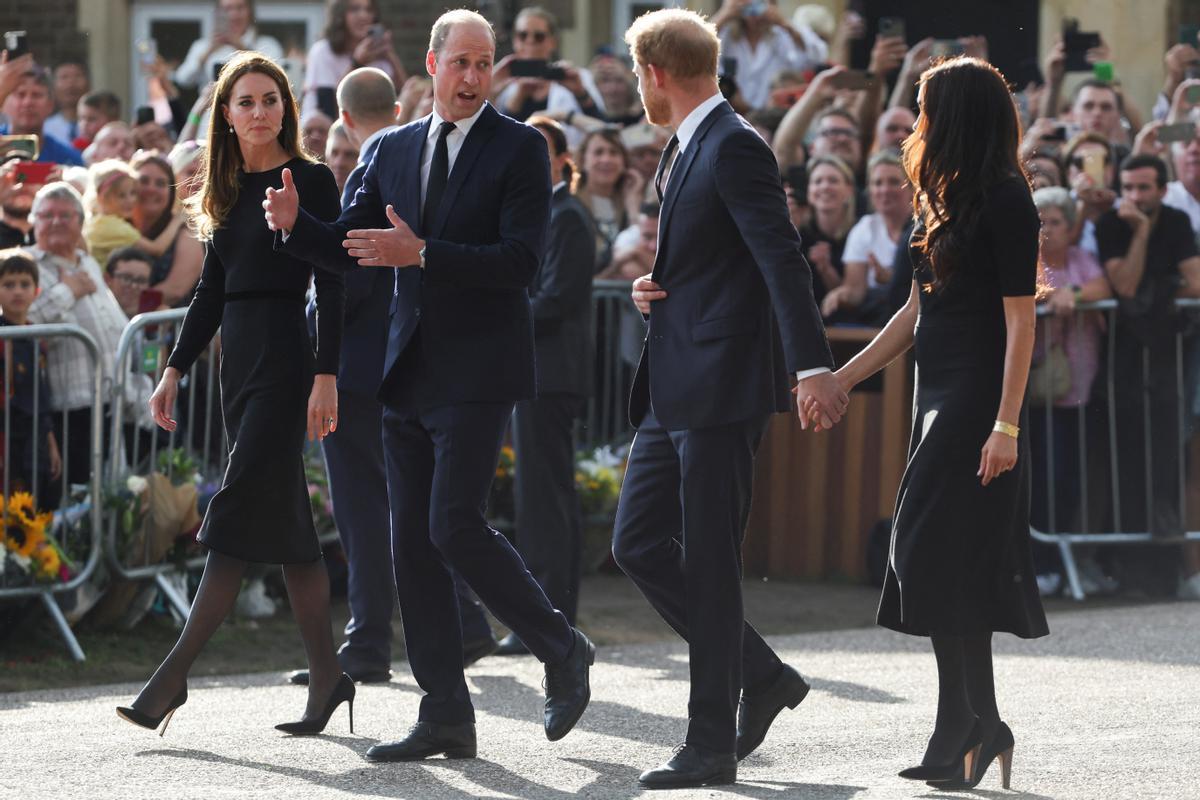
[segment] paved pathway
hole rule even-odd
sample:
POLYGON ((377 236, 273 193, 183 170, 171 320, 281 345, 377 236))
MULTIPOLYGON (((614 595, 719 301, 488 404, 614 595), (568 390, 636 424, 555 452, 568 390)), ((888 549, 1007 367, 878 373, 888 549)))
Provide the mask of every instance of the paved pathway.
MULTIPOLYGON (((302 708, 301 690, 281 684, 279 674, 262 674, 199 680, 163 739, 117 720, 112 707, 131 698, 136 686, 118 685, 64 691, 0 694, 0 798, 162 798, 166 800, 236 798, 547 798, 625 798, 638 796, 636 774, 666 758, 683 733, 687 686, 686 651, 676 643, 601 649, 593 680, 593 702, 580 727, 560 743, 547 743, 540 727, 541 669, 532 659, 486 659, 468 672, 478 711, 479 759, 373 766, 361 758, 367 746, 403 732, 417 711, 418 690, 402 663, 391 685, 359 687, 355 735, 348 734, 345 710, 338 711, 325 737, 292 740, 275 733, 271 724, 298 716, 302 708)), ((1052 637, 1031 643, 1000 636, 996 663, 1001 709, 1017 735, 1012 795, 1000 791, 997 769, 968 797, 1087 798, 1200 798, 1200 604, 1171 604, 1053 614, 1052 637)), ((804 798, 814 800, 950 796, 894 777, 897 770, 919 758, 936 707, 934 663, 926 642, 876 629, 772 637, 773 644, 812 681, 815 689, 797 712, 784 712, 761 750, 743 763, 737 787, 668 794, 673 798, 804 798)))

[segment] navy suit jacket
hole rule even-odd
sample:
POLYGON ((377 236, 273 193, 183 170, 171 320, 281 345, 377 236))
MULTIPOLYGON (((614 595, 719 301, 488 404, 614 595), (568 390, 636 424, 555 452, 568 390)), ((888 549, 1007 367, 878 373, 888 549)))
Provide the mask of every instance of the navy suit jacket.
POLYGON ((660 214, 658 250, 652 275, 668 296, 651 304, 648 333, 630 397, 630 421, 638 426, 652 400, 655 417, 668 430, 713 427, 790 409, 790 372, 834 365, 813 292, 811 270, 803 255, 799 236, 789 218, 777 164, 768 145, 724 102, 703 120, 688 146, 674 163, 660 214))
POLYGON ((550 207, 551 187, 546 141, 537 130, 508 118, 486 105, 458 152, 441 203, 432 219, 420 225, 421 192, 420 165, 432 117, 416 121, 385 135, 363 173, 361 186, 336 222, 323 223, 302 210, 286 242, 278 235, 275 245, 324 269, 340 272, 359 268, 341 245, 346 232, 352 229, 391 227, 384 210, 388 203, 426 242, 426 266, 396 268, 379 400, 397 409, 419 409, 473 402, 515 402, 535 395, 533 326, 528 289, 543 253, 550 207))
POLYGON ((580 201, 564 186, 553 194, 547 248, 530 290, 534 321, 538 394, 562 393, 586 396, 590 394, 594 367, 592 293, 596 238, 590 215, 580 201))
MULTIPOLYGON (((395 279, 393 271, 385 269, 360 269, 345 274, 345 303, 343 336, 337 383, 338 389, 372 396, 377 394, 382 376, 387 338, 388 315, 395 279)), ((349 206, 362 182, 367 165, 377 150, 381 138, 376 138, 360 156, 359 163, 348 177, 341 196, 341 203, 343 210, 349 206)), ((315 336, 316 301, 311 299, 307 308, 310 336, 315 336)))

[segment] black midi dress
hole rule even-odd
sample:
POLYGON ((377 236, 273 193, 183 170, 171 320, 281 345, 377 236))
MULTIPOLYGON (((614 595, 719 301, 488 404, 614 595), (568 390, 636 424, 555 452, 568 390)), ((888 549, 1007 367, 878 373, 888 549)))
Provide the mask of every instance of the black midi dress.
POLYGON ((273 250, 274 233, 267 228, 261 204, 267 187, 281 188, 283 166, 290 167, 302 207, 315 217, 329 222, 339 216, 340 204, 335 180, 327 167, 298 158, 265 172, 238 173, 239 191, 235 205, 207 244, 202 275, 168 364, 185 374, 219 329, 222 333, 220 376, 221 409, 230 447, 228 466, 221 487, 209 505, 197 539, 211 549, 242 560, 278 564, 313 562, 321 556, 305 479, 302 455, 307 427, 307 407, 315 373, 337 374, 344 300, 342 276, 319 270, 315 277, 318 314, 316 352, 311 343, 305 320, 305 297, 312 271, 310 264, 273 250))
POLYGON ((913 250, 914 278, 919 285, 920 312, 915 334, 916 380, 913 427, 908 464, 898 492, 886 576, 878 613, 879 625, 914 635, 1009 632, 1028 639, 1048 634, 1032 564, 1029 527, 1031 479, 1026 410, 1022 407, 1017 464, 984 487, 978 474, 982 448, 992 431, 1001 400, 1007 335, 1003 298, 1036 294, 1039 218, 1024 180, 1011 176, 985 191, 982 221, 957 272, 939 290, 926 291, 934 276, 924 255, 913 250))

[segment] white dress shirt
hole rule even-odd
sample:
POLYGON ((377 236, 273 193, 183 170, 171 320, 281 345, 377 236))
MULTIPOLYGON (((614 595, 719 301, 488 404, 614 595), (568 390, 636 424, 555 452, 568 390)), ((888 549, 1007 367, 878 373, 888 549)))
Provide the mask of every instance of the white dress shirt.
POLYGON ((788 31, 777 25, 762 36, 757 47, 752 47, 745 36, 735 37, 727 27, 721 34, 721 56, 736 60, 738 66, 735 80, 743 98, 756 110, 770 105, 770 84, 781 71, 790 70, 802 72, 825 61, 828 56, 828 46, 810 27, 802 26, 795 28, 806 44, 799 46, 788 31))
MULTIPOLYGON (((725 102, 724 97, 718 92, 695 108, 679 125, 675 134, 678 141, 678 146, 676 150, 675 161, 683 154, 695 135, 702 122, 718 107, 725 102)), ((796 379, 801 380, 811 376, 830 371, 826 366, 796 372, 796 379)), ((668 186, 674 175, 673 162, 667 180, 668 186)), ((664 186, 664 197, 666 193, 666 186, 664 186)))
MULTIPOLYGON (((212 72, 215 64, 228 62, 239 52, 227 44, 223 44, 209 55, 207 59, 202 59, 211 42, 210 38, 201 38, 193 42, 183 62, 175 70, 174 79, 177 84, 190 87, 202 87, 212 80, 212 72)), ((252 27, 246 30, 241 39, 245 49, 259 52, 276 62, 284 57, 284 51, 278 40, 270 36, 261 35, 252 27)))

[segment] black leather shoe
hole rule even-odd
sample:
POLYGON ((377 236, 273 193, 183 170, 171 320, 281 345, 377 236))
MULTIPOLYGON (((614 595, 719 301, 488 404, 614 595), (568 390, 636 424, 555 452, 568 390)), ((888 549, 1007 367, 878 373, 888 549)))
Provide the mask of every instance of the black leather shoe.
POLYGON ((500 641, 494 654, 501 656, 526 655, 530 652, 521 640, 514 633, 510 633, 500 641))
MULTIPOLYGON (((343 668, 344 672, 356 683, 385 683, 391 681, 392 673, 389 667, 380 668, 343 668)), ((287 677, 290 684, 307 686, 309 682, 309 671, 305 669, 291 671, 287 677)))
POLYGON ((738 760, 744 759, 761 744, 774 720, 784 707, 795 709, 810 691, 810 687, 795 669, 784 664, 778 676, 767 686, 753 693, 743 692, 738 712, 736 755, 738 760))
POLYGON ((737 761, 735 753, 718 753, 693 744, 685 744, 676 750, 672 758, 659 767, 642 773, 638 780, 640 786, 647 789, 672 789, 731 784, 736 783, 737 761))
POLYGON ((464 642, 464 668, 470 666, 483 658, 496 652, 499 645, 493 636, 490 635, 485 638, 464 642))
POLYGON ((544 727, 547 738, 551 741, 556 741, 566 736, 582 716, 590 700, 590 668, 595 659, 595 647, 585 635, 573 628, 574 644, 567 658, 560 664, 545 664, 545 683, 546 697, 544 713, 544 727))
POLYGON ((471 722, 454 725, 422 721, 415 724, 404 739, 395 742, 378 744, 368 749, 365 757, 369 760, 379 762, 416 761, 443 754, 450 759, 474 758, 476 754, 476 743, 475 724, 471 722))

